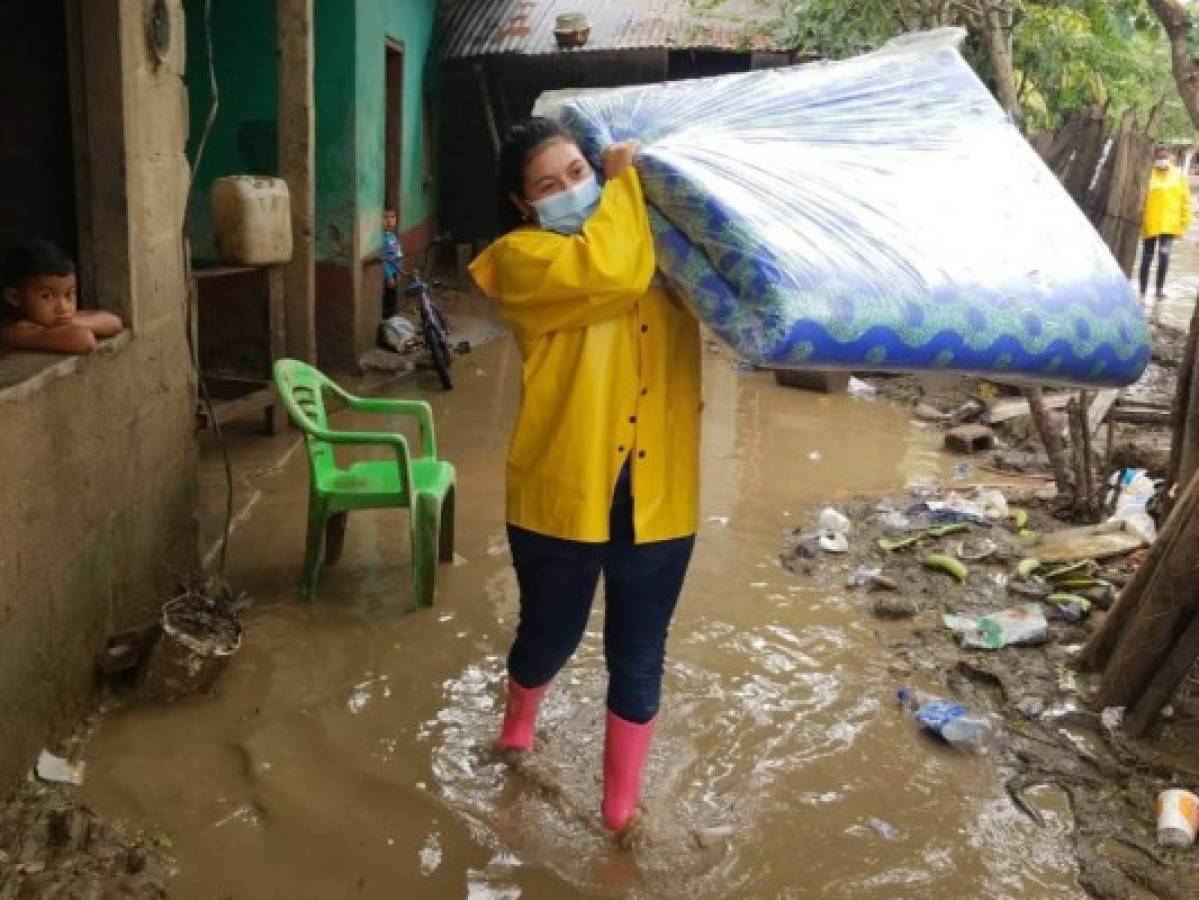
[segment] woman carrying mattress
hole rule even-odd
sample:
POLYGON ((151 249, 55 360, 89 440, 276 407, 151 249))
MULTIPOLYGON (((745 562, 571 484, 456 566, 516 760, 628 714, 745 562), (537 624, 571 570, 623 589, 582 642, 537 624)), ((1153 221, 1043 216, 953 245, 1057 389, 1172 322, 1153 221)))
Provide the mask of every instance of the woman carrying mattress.
POLYGON ((490 246, 470 267, 482 291, 499 301, 502 315, 516 334, 523 357, 523 395, 507 458, 507 519, 509 540, 520 591, 520 617, 509 656, 506 708, 497 745, 507 751, 532 751, 535 719, 543 694, 581 641, 601 572, 605 589, 604 649, 608 678, 601 814, 608 829, 625 832, 636 820, 642 775, 659 709, 665 641, 692 552, 697 525, 700 398, 700 342, 697 322, 681 303, 655 282, 655 249, 630 142, 611 146, 603 156, 604 186, 569 134, 553 120, 534 118, 512 128, 501 151, 500 176, 505 205, 523 222, 490 246))

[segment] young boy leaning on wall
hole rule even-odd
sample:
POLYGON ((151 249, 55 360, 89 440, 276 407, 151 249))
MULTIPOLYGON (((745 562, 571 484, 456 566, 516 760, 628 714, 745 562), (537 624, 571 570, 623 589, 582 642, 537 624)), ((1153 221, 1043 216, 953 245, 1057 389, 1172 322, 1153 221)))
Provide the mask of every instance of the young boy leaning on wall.
POLYGON ((98 340, 116 335, 125 329, 121 320, 115 314, 94 310, 79 311, 77 307, 77 282, 74 263, 66 253, 50 241, 36 239, 17 245, 5 257, 3 275, 3 303, 0 307, 0 344, 7 349, 76 354, 86 354, 95 348, 98 340))

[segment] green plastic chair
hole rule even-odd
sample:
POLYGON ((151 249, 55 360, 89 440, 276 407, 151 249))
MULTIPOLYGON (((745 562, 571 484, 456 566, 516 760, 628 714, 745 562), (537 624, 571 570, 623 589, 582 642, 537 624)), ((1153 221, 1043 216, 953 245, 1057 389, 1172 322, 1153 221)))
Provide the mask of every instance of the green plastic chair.
POLYGON ((437 560, 451 562, 454 550, 455 467, 437 457, 437 447, 431 408, 424 401, 364 398, 350 394, 318 370, 297 360, 282 358, 274 364, 274 382, 292 420, 305 434, 311 474, 306 549, 300 593, 306 600, 314 597, 322 563, 333 566, 341 556, 348 513, 353 510, 402 507, 410 509, 413 581, 417 606, 433 605, 437 560), (329 429, 324 401, 326 391, 342 399, 353 412, 411 415, 419 425, 423 456, 413 457, 402 433, 343 431, 329 429), (334 451, 336 445, 386 446, 394 449, 396 460, 364 460, 339 468, 334 451))

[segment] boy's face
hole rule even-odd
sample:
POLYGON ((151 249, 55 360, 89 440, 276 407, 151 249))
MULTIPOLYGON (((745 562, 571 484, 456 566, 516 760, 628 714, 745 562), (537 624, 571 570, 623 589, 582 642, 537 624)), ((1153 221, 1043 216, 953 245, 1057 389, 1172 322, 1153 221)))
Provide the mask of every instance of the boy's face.
POLYGON ((384 231, 393 232, 396 230, 397 222, 397 216, 396 212, 389 210, 383 212, 383 227, 384 231))
POLYGON ((5 289, 5 299, 19 310, 23 318, 37 325, 48 327, 70 324, 77 310, 77 290, 75 274, 59 276, 46 274, 28 277, 19 287, 5 289))

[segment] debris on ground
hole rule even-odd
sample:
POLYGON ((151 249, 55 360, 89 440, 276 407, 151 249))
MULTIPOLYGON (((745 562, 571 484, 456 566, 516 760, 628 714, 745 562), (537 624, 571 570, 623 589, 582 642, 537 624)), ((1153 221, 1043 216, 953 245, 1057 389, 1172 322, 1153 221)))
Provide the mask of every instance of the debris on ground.
POLYGON ((1199 824, 1199 798, 1192 792, 1181 789, 1167 789, 1159 794, 1156 803, 1157 833, 1159 843, 1163 846, 1178 848, 1188 848, 1194 843, 1199 824))
POLYGON ((140 834, 131 836, 101 819, 79 802, 73 783, 51 776, 80 770, 79 764, 68 761, 79 756, 96 720, 88 718, 57 753, 44 752, 35 769, 12 796, 0 803, 0 898, 125 898, 129 900, 155 900, 166 897, 174 862, 165 854, 170 842, 162 836, 140 834))
POLYGON ((53 754, 46 750, 42 750, 35 765, 35 771, 38 778, 45 782, 60 784, 81 785, 83 780, 83 764, 79 762, 73 762, 53 754))
POLYGON ((914 688, 905 687, 898 690, 897 695, 901 704, 923 728, 943 739, 947 743, 958 748, 979 751, 987 750, 992 741, 992 731, 990 723, 983 717, 971 715, 963 705, 914 688))
POLYGON ((1048 815, 1037 804, 1038 789, 1051 786, 1068 797, 1069 834, 1078 860, 1080 884, 1093 896, 1106 900, 1151 895, 1173 898, 1199 896, 1199 867, 1192 850, 1159 845, 1154 801, 1163 790, 1199 787, 1199 771, 1193 767, 1193 748, 1199 737, 1199 671, 1180 684, 1171 711, 1144 740, 1131 737, 1122 726, 1121 710, 1088 710, 1087 699, 1097 686, 1095 677, 1075 670, 1075 658, 1117 594, 1145 559, 1145 541, 1121 527, 1088 527, 1085 534, 1064 526, 1040 482, 1015 479, 999 488, 1008 509, 982 508, 985 487, 914 485, 908 493, 849 500, 836 508, 853 522, 853 540, 846 554, 827 556, 797 533, 790 536, 780 561, 782 565, 870 616, 895 670, 906 682, 932 686, 932 695, 981 716, 994 728, 990 757, 997 779, 1018 812, 1037 825, 1048 825, 1048 815), (1004 633, 982 621, 1015 609, 1044 637, 1039 646, 963 647, 943 622, 946 615, 971 621, 979 635, 1004 633), (967 567, 965 580, 925 566, 925 559, 938 553, 967 567))
POLYGON ((945 614, 942 618, 944 625, 954 633, 963 647, 973 649, 996 650, 1009 646, 1033 646, 1045 643, 1049 638, 1049 624, 1040 605, 1034 602, 1023 604, 975 618, 950 614, 945 614))

